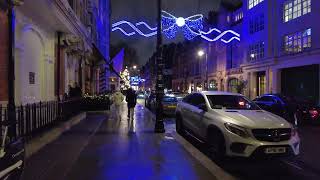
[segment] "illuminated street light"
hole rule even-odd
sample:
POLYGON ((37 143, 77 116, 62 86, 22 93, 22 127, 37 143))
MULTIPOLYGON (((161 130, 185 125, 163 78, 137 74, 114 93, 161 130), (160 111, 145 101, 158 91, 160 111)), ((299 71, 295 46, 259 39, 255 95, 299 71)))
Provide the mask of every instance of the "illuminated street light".
POLYGON ((206 53, 202 50, 200 50, 199 49, 198 54, 199 57, 203 57, 205 54, 206 53))
POLYGON ((206 89, 204 90, 208 90, 208 54, 203 50, 199 50, 197 54, 198 56, 198 57, 202 58, 205 54, 205 60, 206 66, 205 71, 206 75, 204 88, 206 89))
POLYGON ((137 69, 137 66, 135 65, 134 64, 133 69, 137 69))

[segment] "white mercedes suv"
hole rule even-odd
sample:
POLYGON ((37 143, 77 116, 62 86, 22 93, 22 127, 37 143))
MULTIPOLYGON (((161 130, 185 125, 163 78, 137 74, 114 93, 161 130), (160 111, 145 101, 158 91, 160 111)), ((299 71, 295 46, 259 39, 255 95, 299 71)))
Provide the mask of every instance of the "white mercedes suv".
POLYGON ((278 116, 261 109, 254 103, 242 95, 233 93, 212 91, 194 93, 187 96, 182 101, 178 103, 176 111, 176 129, 179 134, 183 134, 187 132, 208 145, 208 151, 211 158, 216 159, 221 159, 226 156, 256 157, 263 156, 271 156, 278 155, 283 156, 292 155, 294 156, 299 154, 300 139, 296 130, 292 125, 282 118, 278 116))

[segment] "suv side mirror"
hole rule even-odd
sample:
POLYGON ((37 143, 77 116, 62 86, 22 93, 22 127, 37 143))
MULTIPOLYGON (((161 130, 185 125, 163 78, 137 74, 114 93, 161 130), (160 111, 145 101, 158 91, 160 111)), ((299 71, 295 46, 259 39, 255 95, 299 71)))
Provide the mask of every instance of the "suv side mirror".
POLYGON ((208 111, 208 109, 205 103, 198 105, 198 108, 204 111, 208 111))

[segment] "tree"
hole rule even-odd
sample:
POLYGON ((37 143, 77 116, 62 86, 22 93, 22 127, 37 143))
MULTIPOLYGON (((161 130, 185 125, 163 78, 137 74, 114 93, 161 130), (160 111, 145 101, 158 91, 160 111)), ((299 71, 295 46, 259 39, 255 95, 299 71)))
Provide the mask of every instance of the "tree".
POLYGON ((236 87, 237 91, 237 93, 242 94, 240 93, 244 93, 243 92, 246 88, 248 83, 245 79, 244 81, 242 77, 240 77, 240 80, 239 78, 238 83, 236 87))

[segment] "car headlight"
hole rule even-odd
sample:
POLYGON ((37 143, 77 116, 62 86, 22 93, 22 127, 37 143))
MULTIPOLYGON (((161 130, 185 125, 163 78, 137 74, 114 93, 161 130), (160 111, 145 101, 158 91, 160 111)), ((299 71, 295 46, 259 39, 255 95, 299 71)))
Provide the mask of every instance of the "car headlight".
POLYGON ((246 128, 230 123, 226 123, 224 124, 227 130, 241 137, 246 138, 250 137, 250 135, 247 130, 246 128))

